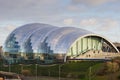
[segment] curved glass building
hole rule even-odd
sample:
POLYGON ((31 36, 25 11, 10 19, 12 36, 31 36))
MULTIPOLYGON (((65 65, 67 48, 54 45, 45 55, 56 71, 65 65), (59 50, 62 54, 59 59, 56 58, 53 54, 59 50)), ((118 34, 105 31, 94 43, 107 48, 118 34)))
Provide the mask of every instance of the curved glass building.
POLYGON ((26 63, 33 62, 33 63, 35 62, 43 64, 48 63, 65 62, 69 59, 73 59, 85 54, 90 51, 93 51, 95 54, 95 52, 99 54, 101 52, 113 52, 115 53, 120 52, 117 49, 110 41, 103 37, 95 34, 89 31, 81 29, 82 28, 68 27, 58 27, 46 24, 37 23, 34 23, 30 24, 24 25, 14 30, 7 38, 5 42, 4 49, 4 59, 11 64, 14 63, 20 63, 24 62, 26 63))

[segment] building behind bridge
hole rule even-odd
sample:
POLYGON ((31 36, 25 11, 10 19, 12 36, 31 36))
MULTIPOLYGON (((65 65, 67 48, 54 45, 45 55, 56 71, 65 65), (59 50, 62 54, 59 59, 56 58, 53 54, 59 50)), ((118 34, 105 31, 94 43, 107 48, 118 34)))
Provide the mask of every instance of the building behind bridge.
POLYGON ((116 42, 112 43, 116 46, 119 51, 120 51, 120 43, 116 42))
POLYGON ((33 23, 31 24, 24 25, 20 27, 19 27, 12 32, 7 38, 5 42, 4 48, 4 54, 1 56, 3 56, 5 61, 10 64, 19 63, 23 63, 23 62, 27 63, 32 62, 32 63, 47 64, 62 62, 66 62, 67 60, 74 59, 87 59, 102 58, 106 58, 106 53, 108 56, 108 53, 113 54, 118 54, 119 51, 114 44, 104 37, 91 32, 80 28, 70 27, 58 27, 46 24, 38 23, 33 23), (101 54, 105 54, 104 57, 99 57, 103 55, 101 54))

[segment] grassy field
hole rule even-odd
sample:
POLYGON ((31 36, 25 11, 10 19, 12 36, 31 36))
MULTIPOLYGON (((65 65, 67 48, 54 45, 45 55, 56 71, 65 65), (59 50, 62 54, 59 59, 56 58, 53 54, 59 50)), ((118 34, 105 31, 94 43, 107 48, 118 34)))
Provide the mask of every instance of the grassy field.
POLYGON ((108 74, 101 76, 97 75, 98 72, 103 69, 103 67, 105 63, 106 62, 100 61, 81 61, 79 62, 73 62, 62 64, 46 65, 37 65, 33 64, 25 65, 26 64, 18 65, 2 65, 2 62, 0 62, 0 71, 5 71, 9 72, 7 71, 14 72, 20 74, 24 74, 25 76, 25 80, 37 80, 35 79, 40 80, 58 80, 60 76, 61 79, 59 80, 90 80, 88 79, 95 80, 120 80, 116 78, 119 76, 120 72, 120 71, 117 72, 113 74, 112 72, 112 74, 108 74), (22 72, 22 71, 26 71, 27 72, 22 72), (112 76, 114 75, 114 77, 110 77, 112 76), (37 78, 35 77, 38 76, 37 78))
POLYGON ((38 66, 34 65, 13 65, 7 66, 9 65, 5 66, 6 65, 2 66, 1 64, 0 69, 0 70, 5 71, 9 71, 14 72, 20 74, 24 74, 26 76, 43 76, 54 77, 58 78, 59 76, 65 78, 69 78, 67 79, 73 78, 75 80, 75 79, 79 79, 81 80, 88 79, 89 77, 89 73, 91 76, 95 76, 96 71, 100 69, 102 67, 103 63, 104 62, 96 61, 82 61, 80 62, 74 62, 62 64, 52 65, 36 65, 38 66), (30 72, 22 73, 21 72, 23 71, 21 70, 26 70, 30 72), (91 69, 91 74, 90 71, 90 67, 91 69), (36 71, 37 68, 37 73, 36 71))
POLYGON ((110 62, 115 61, 118 63, 119 63, 119 70, 117 72, 113 73, 106 73, 103 75, 98 75, 99 72, 102 71, 105 65, 105 61, 86 61, 72 62, 61 64, 45 65, 39 65, 31 64, 27 65, 23 64, 21 65, 17 64, 11 65, 3 65, 2 61, 0 59, 0 71, 14 72, 20 74, 24 74, 25 78, 24 80, 59 80, 60 77, 60 80, 120 80, 120 58, 118 59, 113 60, 110 62), (35 77, 38 76, 37 78, 35 77))

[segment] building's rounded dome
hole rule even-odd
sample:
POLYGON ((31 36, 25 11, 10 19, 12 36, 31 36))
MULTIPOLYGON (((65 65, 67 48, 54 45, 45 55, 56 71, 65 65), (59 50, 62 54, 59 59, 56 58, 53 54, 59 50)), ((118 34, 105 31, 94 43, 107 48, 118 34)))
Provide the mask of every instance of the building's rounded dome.
POLYGON ((110 48, 114 48, 114 51, 118 52, 118 51, 114 45, 109 41, 105 39, 105 38, 95 34, 91 32, 80 28, 70 27, 58 27, 46 24, 38 23, 33 23, 31 24, 24 25, 20 27, 19 27, 12 32, 7 38, 5 42, 4 49, 5 52, 7 52, 13 57, 14 54, 18 54, 22 56, 34 56, 31 58, 35 58, 35 56, 38 56, 42 58, 40 54, 47 54, 51 55, 55 54, 56 55, 60 54, 66 56, 66 55, 71 56, 79 55, 80 54, 84 54, 82 53, 91 50, 102 50, 103 40, 104 42, 104 44, 109 44, 110 48))
MULTIPOLYGON (((24 25, 20 27, 19 27, 12 32, 8 37, 5 43, 5 46, 7 46, 10 39, 11 42, 11 38, 15 37, 15 41, 18 43, 19 47, 20 47, 19 52, 29 52, 29 49, 28 51, 24 50, 26 49, 25 46, 26 48, 26 44, 30 39, 30 43, 32 43, 28 45, 31 46, 33 50, 32 51, 36 53, 42 53, 40 52, 44 53, 47 51, 43 49, 42 49, 44 45, 42 44, 45 43, 48 45, 45 47, 50 47, 50 51, 51 50, 55 53, 61 53, 59 52, 66 53, 67 49, 68 48, 69 48, 72 43, 78 38, 82 36, 87 34, 91 34, 91 32, 89 32, 89 31, 78 28, 70 27, 58 27, 46 24, 37 23, 33 23, 31 24, 24 25)), ((49 53, 48 51, 47 53, 49 53)))

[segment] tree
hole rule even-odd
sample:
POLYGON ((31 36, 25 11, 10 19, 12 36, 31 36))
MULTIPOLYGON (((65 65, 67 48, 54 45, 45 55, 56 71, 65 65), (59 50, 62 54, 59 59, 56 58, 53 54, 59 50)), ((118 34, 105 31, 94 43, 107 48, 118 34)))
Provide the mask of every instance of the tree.
POLYGON ((119 69, 119 64, 116 62, 106 62, 105 67, 106 72, 108 73, 117 72, 119 69))

